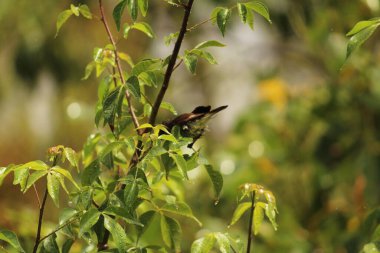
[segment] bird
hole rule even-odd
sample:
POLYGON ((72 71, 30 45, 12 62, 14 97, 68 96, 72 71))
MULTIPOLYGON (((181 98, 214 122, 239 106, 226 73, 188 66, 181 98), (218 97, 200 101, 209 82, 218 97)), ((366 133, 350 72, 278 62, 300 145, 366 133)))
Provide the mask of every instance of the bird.
POLYGON ((188 145, 189 148, 192 148, 193 144, 202 136, 207 128, 207 124, 210 119, 217 113, 227 108, 227 105, 222 106, 212 109, 210 105, 206 106, 199 106, 195 108, 192 112, 188 113, 184 113, 180 115, 169 121, 162 122, 170 132, 174 126, 178 126, 183 137, 188 137, 193 138, 193 142, 188 145))

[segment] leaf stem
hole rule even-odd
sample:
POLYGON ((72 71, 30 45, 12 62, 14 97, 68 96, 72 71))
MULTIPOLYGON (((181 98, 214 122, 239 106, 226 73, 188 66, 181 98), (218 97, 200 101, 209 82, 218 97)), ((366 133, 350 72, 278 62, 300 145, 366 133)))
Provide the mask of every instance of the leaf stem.
MULTIPOLYGON (((115 62, 118 72, 120 76, 120 79, 123 85, 125 84, 125 79, 122 70, 120 60, 118 55, 117 46, 109 27, 108 23, 105 16, 102 0, 99 0, 99 7, 101 15, 100 21, 101 20, 104 26, 111 44, 113 45, 115 57, 115 62)), ((131 116, 135 128, 138 128, 140 124, 139 123, 132 104, 131 97, 131 96, 128 90, 126 90, 126 97, 128 104, 129 112, 131 116)), ((144 132, 141 130, 137 130, 138 135, 139 134, 140 135, 144 132)))
POLYGON ((250 212, 249 225, 248 230, 247 247, 247 251, 245 252, 250 253, 251 251, 251 243, 253 238, 252 231, 253 220, 255 204, 255 192, 253 191, 250 196, 251 198, 251 207, 250 212))
POLYGON ((185 13, 184 14, 180 31, 172 53, 166 70, 163 83, 155 101, 152 110, 149 121, 150 124, 154 125, 155 123, 159 108, 162 102, 166 92, 169 86, 170 79, 174 69, 176 62, 182 43, 184 36, 187 31, 187 26, 192 7, 194 0, 189 0, 188 4, 184 6, 185 13))
POLYGON ((66 226, 72 223, 79 218, 81 217, 78 217, 80 216, 76 217, 65 223, 54 230, 45 236, 41 238, 39 242, 41 242, 46 239, 53 234, 64 228, 66 226))

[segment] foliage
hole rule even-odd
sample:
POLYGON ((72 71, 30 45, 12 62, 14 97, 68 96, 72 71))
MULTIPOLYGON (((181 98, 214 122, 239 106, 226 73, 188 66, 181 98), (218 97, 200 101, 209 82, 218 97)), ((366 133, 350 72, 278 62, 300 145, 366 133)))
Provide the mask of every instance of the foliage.
MULTIPOLYGON (((183 195, 171 183, 185 184, 188 179, 188 172, 198 167, 204 168, 209 176, 215 192, 216 200, 220 197, 223 184, 223 179, 219 171, 214 169, 202 156, 199 150, 189 149, 188 145, 193 142, 192 138, 182 136, 179 128, 175 126, 170 133, 165 125, 156 123, 157 112, 161 108, 176 114, 175 109, 170 103, 163 101, 173 71, 183 62, 189 71, 194 75, 199 57, 213 64, 217 63, 211 53, 205 50, 210 47, 225 47, 222 43, 215 40, 208 40, 200 43, 192 49, 185 50, 184 55, 178 55, 185 34, 196 29, 201 23, 189 28, 187 26, 194 0, 189 0, 186 4, 182 1, 167 1, 173 6, 184 10, 182 25, 179 32, 169 36, 168 43, 172 40, 176 40, 172 54, 163 59, 151 58, 136 61, 127 53, 119 51, 118 46, 110 29, 102 1, 99 0, 100 19, 105 29, 109 44, 93 49, 93 59, 85 68, 84 80, 88 79, 93 72, 101 79, 98 88, 98 99, 96 110, 95 124, 101 131, 89 136, 81 152, 77 153, 71 148, 60 145, 48 149, 48 163, 39 160, 17 165, 10 165, 0 169, 0 183, 11 172, 14 176, 13 185, 19 185, 23 194, 33 187, 39 200, 39 214, 37 230, 33 252, 69 252, 76 242, 83 243, 85 252, 180 252, 182 231, 179 216, 188 219, 201 226, 201 221, 195 217, 191 208, 184 200, 183 195), (70 203, 63 211, 54 230, 42 236, 41 232, 45 207, 48 195, 57 208, 63 205, 60 199, 62 188, 69 198, 70 203), (161 231, 161 242, 157 243, 144 234, 153 224, 158 225, 161 231), (46 183, 45 191, 40 201, 35 184, 43 179, 46 183), (153 104, 149 102, 149 94, 157 90, 158 95, 153 104)), ((143 33, 150 38, 154 38, 154 31, 147 22, 142 21, 148 14, 148 0, 122 0, 114 7, 113 17, 116 28, 125 40, 130 37, 129 32, 134 29, 143 33), (122 23, 123 18, 127 14, 130 23, 122 23)), ((215 8, 209 20, 215 21, 222 35, 226 34, 228 22, 234 9, 238 8, 241 21, 253 28, 253 13, 257 13, 270 22, 268 10, 265 5, 257 1, 239 3, 231 8, 219 7, 215 8)), ((255 202, 254 214, 256 235, 263 216, 263 210, 276 230, 275 214, 277 209, 272 193, 261 189, 248 189, 258 196, 263 193, 268 203, 255 202)), ((214 233, 203 239, 199 239, 194 243, 193 252, 206 252, 213 247, 212 241, 216 241, 221 252, 231 252, 238 243, 226 233, 214 233)), ((63 26, 72 16, 81 17, 91 20, 95 16, 86 4, 75 5, 71 4, 69 9, 65 10, 58 15, 56 26, 56 37, 63 26)), ((15 235, 12 231, 0 230, 0 238, 18 251, 25 252, 15 235)))

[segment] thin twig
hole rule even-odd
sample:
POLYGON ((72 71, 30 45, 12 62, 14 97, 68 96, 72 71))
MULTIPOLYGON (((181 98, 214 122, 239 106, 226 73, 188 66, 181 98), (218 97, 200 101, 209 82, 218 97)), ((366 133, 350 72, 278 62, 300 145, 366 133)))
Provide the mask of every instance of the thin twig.
POLYGON ((184 7, 185 12, 182 23, 180 31, 172 53, 170 57, 169 63, 165 74, 163 83, 161 88, 158 94, 153 107, 152 110, 149 121, 150 124, 154 125, 156 120, 157 114, 166 92, 169 86, 170 79, 173 72, 181 45, 184 38, 184 36, 187 31, 187 26, 192 7, 194 0, 189 0, 188 4, 184 7))
POLYGON ((197 28, 198 27, 206 23, 208 23, 208 22, 213 20, 214 18, 215 20, 215 17, 211 17, 211 18, 205 20, 199 23, 194 25, 187 29, 188 32, 190 32, 197 28))
POLYGON ((250 253, 251 249, 252 235, 252 231, 253 219, 255 204, 255 192, 251 192, 251 206, 249 222, 248 232, 247 245, 247 253, 250 253))
POLYGON ((175 66, 173 69, 173 72, 182 64, 183 60, 182 58, 175 66))
MULTIPOLYGON (((105 28, 110 41, 113 46, 114 50, 116 67, 120 76, 120 81, 121 79, 122 84, 125 84, 125 79, 122 70, 120 60, 118 55, 117 46, 112 34, 109 28, 104 12, 103 3, 102 5, 102 0, 99 0, 99 7, 101 15, 101 20, 104 25, 105 28)), ((133 107, 130 94, 128 90, 126 90, 126 97, 128 104, 129 111, 135 128, 139 128, 139 123, 133 107)), ((143 131, 139 130, 137 130, 138 134, 140 134, 141 135, 143 131)))
POLYGON ((69 225, 75 221, 76 220, 80 218, 79 216, 77 217, 76 217, 60 226, 45 236, 41 238, 39 242, 41 243, 42 241, 46 239, 53 234, 64 228, 65 226, 69 225))
POLYGON ((42 203, 39 211, 39 215, 38 226, 36 236, 35 243, 33 251, 33 253, 36 253, 38 248, 38 246, 40 242, 41 230, 43 217, 45 205, 48 193, 48 191, 46 187, 42 203))
POLYGON ((38 203, 39 210, 41 207, 41 203, 38 192, 34 183, 33 186, 35 193, 38 203))

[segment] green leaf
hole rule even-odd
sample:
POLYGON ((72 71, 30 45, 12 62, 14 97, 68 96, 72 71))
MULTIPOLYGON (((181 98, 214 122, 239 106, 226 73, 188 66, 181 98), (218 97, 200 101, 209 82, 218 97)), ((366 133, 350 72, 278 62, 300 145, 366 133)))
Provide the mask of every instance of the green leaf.
POLYGON ((196 240, 197 241, 194 241, 191 247, 191 253, 210 253, 216 241, 216 239, 214 235, 214 233, 212 233, 207 235, 206 236, 196 240))
POLYGON ((139 76, 139 80, 140 78, 141 82, 149 86, 158 87, 158 85, 162 84, 164 78, 164 74, 162 70, 152 70, 150 71, 142 72, 139 76))
POLYGON ((133 76, 130 76, 126 82, 127 88, 131 93, 134 97, 139 99, 141 96, 140 86, 138 78, 136 76, 132 75, 133 76))
POLYGON ((21 189, 25 189, 26 185, 27 185, 27 181, 30 174, 29 173, 29 168, 22 168, 20 169, 15 169, 14 172, 14 177, 13 184, 15 185, 20 184, 21 189))
POLYGON ((217 24, 217 25, 223 36, 225 35, 225 30, 227 22, 229 19, 231 15, 231 10, 227 8, 223 8, 218 11, 216 16, 217 24))
POLYGON ((210 17, 212 24, 215 24, 217 21, 217 16, 218 12, 225 9, 226 8, 221 7, 217 7, 213 9, 211 13, 210 17))
MULTIPOLYGON (((170 154, 170 157, 174 160, 177 165, 177 168, 184 178, 189 179, 187 173, 187 165, 186 161, 183 157, 183 156, 176 154, 170 154)), ((162 136, 164 136, 163 134, 162 136)))
POLYGON ((259 202, 255 204, 255 206, 253 214, 253 230, 255 235, 257 235, 259 232, 260 227, 262 222, 264 218, 264 211, 263 207, 264 205, 264 209, 266 204, 262 202, 259 202))
POLYGON ((72 246, 74 242, 74 240, 70 239, 66 239, 62 246, 62 248, 61 253, 69 253, 72 246))
POLYGON ((48 172, 49 171, 35 171, 37 172, 32 173, 28 178, 25 188, 22 189, 23 193, 24 193, 39 179, 45 176, 48 172))
POLYGON ((79 6, 79 11, 82 16, 88 19, 92 19, 92 15, 91 11, 90 11, 88 6, 84 4, 83 4, 79 6))
POLYGON ((117 216, 125 220, 127 223, 143 227, 144 225, 135 219, 128 209, 122 207, 110 206, 111 207, 107 207, 103 212, 105 214, 116 216, 117 216))
POLYGON ((128 3, 128 7, 129 13, 133 21, 136 21, 138 13, 138 5, 137 0, 129 0, 127 1, 128 3))
POLYGON ((162 68, 160 59, 144 59, 136 64, 133 68, 131 74, 131 75, 138 76, 141 74, 139 73, 156 70, 161 70, 162 68))
POLYGON ((62 168, 58 166, 56 166, 52 168, 52 171, 55 171, 60 174, 66 178, 78 189, 80 189, 80 188, 73 178, 69 171, 62 168))
POLYGON ((70 9, 75 16, 79 16, 80 12, 79 14, 79 8, 76 6, 72 4, 70 5, 70 9))
POLYGON ((126 142, 122 141, 115 141, 110 143, 103 149, 102 149, 98 156, 101 160, 102 159, 111 152, 116 151, 124 147, 126 147, 128 146, 126 142))
POLYGON ((17 166, 13 169, 18 170, 20 170, 26 168, 30 169, 31 170, 46 170, 50 167, 47 164, 39 160, 34 161, 30 162, 20 165, 17 166))
POLYGON ((276 206, 272 203, 267 203, 265 207, 265 214, 268 218, 272 225, 275 231, 276 229, 277 231, 278 225, 275 220, 276 218, 277 209, 276 206))
POLYGON ((193 74, 195 73, 196 68, 198 60, 198 57, 195 55, 191 53, 184 55, 184 61, 185 65, 189 71, 193 74))
POLYGON ((4 179, 10 172, 14 171, 15 167, 16 166, 9 166, 7 167, 0 167, 0 186, 1 186, 4 179))
POLYGON ((9 244, 19 252, 25 252, 25 251, 21 246, 16 234, 13 232, 8 230, 2 229, 0 227, 0 240, 7 242, 9 244))
POLYGON ((128 38, 129 32, 131 30, 131 26, 129 24, 125 23, 123 26, 123 38, 126 39, 128 38))
POLYGON ((93 61, 89 63, 88 63, 85 68, 85 73, 81 80, 87 80, 91 74, 94 69, 96 65, 97 64, 93 61))
POLYGON ((254 28, 254 17, 252 11, 248 11, 246 14, 246 22, 252 31, 254 28))
POLYGON ((164 42, 166 46, 170 45, 172 41, 176 39, 177 37, 178 39, 179 32, 175 32, 177 33, 171 33, 167 36, 164 37, 164 42))
POLYGON ((143 227, 137 227, 138 231, 138 237, 139 237, 145 232, 149 225, 152 221, 156 212, 151 210, 146 212, 141 215, 140 215, 139 219, 140 221, 143 225, 143 227))
POLYGON ((129 210, 132 210, 137 200, 138 194, 138 187, 135 179, 131 182, 127 182, 124 191, 124 202, 126 206, 129 210))
POLYGON ((79 226, 79 235, 77 236, 81 237, 83 234, 84 233, 89 231, 97 222, 98 221, 101 214, 97 209, 93 208, 92 208, 88 210, 81 218, 79 226))
POLYGON ((194 216, 190 207, 185 203, 180 201, 176 201, 175 203, 167 203, 160 208, 160 210, 183 216, 189 218, 190 218, 197 222, 199 226, 202 226, 202 223, 194 216))
POLYGON ((210 41, 206 41, 199 44, 194 48, 196 49, 200 49, 210 47, 224 47, 226 46, 218 41, 214 40, 208 40, 210 41))
POLYGON ((359 32, 352 36, 349 41, 347 46, 346 59, 352 54, 351 53, 361 46, 374 32, 376 29, 380 24, 380 23, 378 23, 367 27, 363 29, 359 32))
POLYGON ((91 185, 100 174, 101 173, 99 163, 100 162, 96 159, 84 169, 82 174, 81 177, 81 181, 82 185, 91 185))
POLYGON ((220 252, 224 253, 228 253, 232 252, 230 250, 231 247, 230 242, 228 238, 225 234, 217 232, 218 233, 214 233, 214 235, 217 240, 220 252))
POLYGON ((109 93, 104 100, 103 105, 103 112, 104 118, 105 120, 108 124, 113 126, 117 108, 118 96, 119 96, 120 88, 117 88, 109 93))
POLYGON ((176 250, 177 252, 180 251, 181 237, 182 232, 179 223, 175 219, 162 215, 161 216, 161 223, 160 221, 161 229, 161 233, 164 243, 169 247, 176 250))
POLYGON ((271 21, 268 8, 262 2, 256 1, 251 1, 253 2, 244 3, 244 4, 247 8, 252 10, 262 16, 270 23, 272 23, 272 21, 271 21))
POLYGON ((73 13, 72 10, 64 10, 66 11, 62 11, 58 16, 56 24, 56 33, 55 38, 56 36, 57 38, 59 31, 64 23, 70 18, 73 13))
POLYGON ((64 149, 63 155, 64 153, 64 155, 71 165, 72 166, 76 168, 78 167, 78 165, 76 153, 74 150, 68 147, 67 147, 65 148, 64 149))
POLYGON ((138 5, 141 13, 144 18, 147 14, 148 8, 148 0, 138 0, 138 5))
POLYGON ((122 0, 116 5, 113 11, 113 17, 118 31, 120 31, 121 17, 127 4, 127 0, 122 0))
POLYGON ((223 178, 220 172, 213 169, 212 165, 204 165, 209 176, 212 182, 214 188, 216 199, 219 199, 221 191, 223 187, 223 178))
POLYGON ((236 223, 247 210, 251 208, 251 202, 243 202, 238 205, 238 206, 235 210, 233 214, 232 219, 230 223, 230 226, 236 223))
POLYGON ((140 31, 147 35, 148 37, 152 38, 154 37, 154 33, 151 27, 148 23, 142 22, 138 22, 134 23, 131 27, 133 29, 139 30, 140 31))
POLYGON ((380 242, 370 242, 372 243, 365 244, 363 248, 360 252, 361 253, 379 253, 380 251, 380 242))
POLYGON ((120 253, 124 253, 127 252, 127 239, 128 241, 126 234, 124 230, 119 223, 118 223, 113 219, 107 215, 103 215, 104 217, 104 225, 107 230, 111 233, 113 240, 117 248, 120 253))
POLYGON ((238 3, 237 6, 238 11, 241 22, 244 24, 247 22, 247 13, 248 11, 246 6, 242 3, 238 3))
POLYGON ((56 241, 57 236, 56 233, 54 233, 44 240, 42 244, 43 245, 41 253, 59 253, 59 249, 58 245, 56 241))
POLYGON ((217 62, 213 56, 208 52, 201 50, 197 49, 193 49, 192 51, 191 49, 191 53, 192 53, 199 56, 200 57, 206 60, 211 64, 217 64, 217 62))
POLYGON ((380 22, 380 18, 375 18, 370 20, 360 21, 357 23, 355 25, 346 35, 347 36, 351 36, 357 33, 366 28, 370 27, 370 26, 378 24, 380 22))
POLYGON ((166 103, 165 101, 161 103, 160 108, 164 109, 169 111, 175 115, 179 115, 178 114, 174 107, 171 103, 167 102, 166 103))
POLYGON ((54 203, 58 208, 59 206, 59 187, 60 183, 59 179, 55 173, 53 172, 49 172, 47 176, 47 188, 48 192, 54 203))

